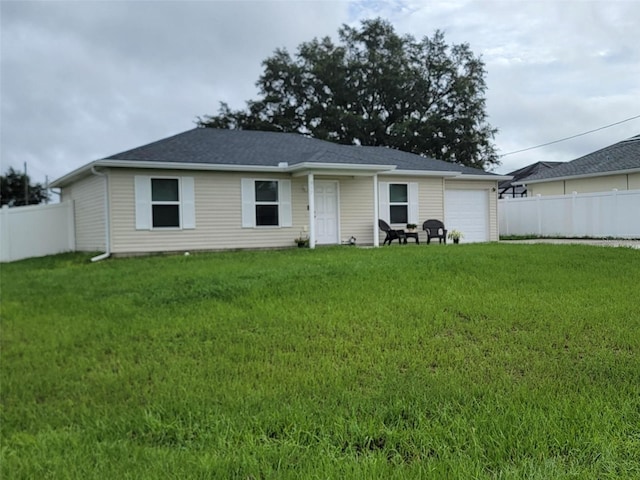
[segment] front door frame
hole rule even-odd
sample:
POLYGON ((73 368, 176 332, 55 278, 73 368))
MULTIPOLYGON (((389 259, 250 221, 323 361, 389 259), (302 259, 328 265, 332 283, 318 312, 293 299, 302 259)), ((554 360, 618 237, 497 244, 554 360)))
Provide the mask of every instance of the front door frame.
POLYGON ((335 219, 335 226, 336 236, 334 242, 324 243, 327 245, 336 244, 340 244, 340 193, 339 189, 340 183, 338 180, 316 180, 314 188, 314 199, 313 220, 315 241, 317 244, 317 226, 316 224, 317 210, 315 198, 315 194, 319 185, 325 184, 330 184, 335 187, 335 200, 336 204, 335 219))

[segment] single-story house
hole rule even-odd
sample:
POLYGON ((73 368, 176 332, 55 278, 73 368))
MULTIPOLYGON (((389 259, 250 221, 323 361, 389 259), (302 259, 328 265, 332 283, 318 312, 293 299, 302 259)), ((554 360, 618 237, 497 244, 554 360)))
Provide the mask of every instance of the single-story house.
POLYGON ((564 162, 540 161, 510 172, 506 175, 513 177, 511 180, 503 180, 499 182, 498 190, 499 198, 504 198, 508 197, 515 198, 527 196, 527 190, 526 185, 523 185, 521 181, 526 178, 537 174, 547 169, 556 167, 564 162))
POLYGON ((640 189, 640 134, 552 168, 513 182, 517 185, 526 185, 529 196, 542 195, 562 195, 575 193, 588 193, 608 191, 615 189, 620 190, 635 190, 640 189))
POLYGON ((499 181, 507 177, 387 148, 340 145, 291 133, 196 128, 185 132, 87 164, 54 181, 50 186, 61 189, 61 201, 73 200, 75 209, 76 249, 82 251, 105 251, 105 255, 179 251, 289 247, 301 235, 309 238, 310 246, 340 244, 355 236, 358 245, 379 245, 383 235, 378 226, 379 217, 395 228, 405 228, 407 223, 420 224, 430 218, 443 219, 448 228, 461 230, 467 242, 498 241, 497 200, 496 189, 499 181))

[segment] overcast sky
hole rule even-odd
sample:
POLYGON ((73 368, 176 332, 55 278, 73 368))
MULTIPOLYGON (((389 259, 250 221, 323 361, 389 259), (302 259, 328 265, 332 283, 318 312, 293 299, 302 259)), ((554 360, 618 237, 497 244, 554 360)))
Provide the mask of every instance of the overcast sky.
MULTIPOLYGON (((398 33, 421 38, 443 29, 447 43, 468 43, 475 54, 483 58, 487 72, 487 109, 491 125, 499 130, 494 143, 503 154, 585 132, 640 115, 640 0, 571 1, 479 1, 453 0, 341 1, 12 1, 0 0, 1 42, 1 84, 0 155, 2 174, 11 166, 21 171, 26 161, 32 181, 53 180, 89 162, 193 128, 196 117, 217 113, 220 101, 241 109, 247 100, 258 97, 255 83, 262 71, 261 62, 281 46, 294 53, 299 43, 327 35, 337 40, 337 30, 343 23, 358 27, 362 19, 381 17, 390 21, 398 33)), ((640 117, 612 127, 543 148, 503 157, 497 173, 505 173, 537 161, 567 161, 640 133, 640 117)))

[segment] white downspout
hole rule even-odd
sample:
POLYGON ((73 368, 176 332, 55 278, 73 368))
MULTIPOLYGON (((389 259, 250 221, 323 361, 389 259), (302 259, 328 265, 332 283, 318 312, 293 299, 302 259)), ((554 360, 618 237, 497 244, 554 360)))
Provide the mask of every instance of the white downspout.
POLYGON ((105 215, 105 245, 106 249, 105 253, 99 255, 92 258, 91 259, 92 262, 100 261, 110 257, 111 253, 110 248, 110 219, 109 196, 109 186, 108 175, 97 170, 96 170, 95 166, 91 166, 91 173, 95 175, 103 177, 105 180, 104 209, 105 215))
POLYGON ((373 231, 373 247, 379 247, 378 218, 379 220, 379 204, 378 181, 378 175, 374 173, 373 180, 373 184, 374 208, 373 231))

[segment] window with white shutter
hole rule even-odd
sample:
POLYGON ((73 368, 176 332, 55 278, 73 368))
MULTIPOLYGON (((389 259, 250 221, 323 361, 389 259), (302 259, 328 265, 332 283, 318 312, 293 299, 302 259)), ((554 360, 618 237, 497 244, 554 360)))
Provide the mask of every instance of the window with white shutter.
POLYGON ((174 229, 178 228, 189 229, 195 228, 195 206, 194 177, 168 177, 134 176, 136 229, 141 230, 164 229, 174 229))
POLYGON ((247 228, 256 227, 292 227, 291 188, 291 181, 280 179, 250 179, 242 178, 241 183, 242 213, 242 226, 247 228))
POLYGON ((419 213, 418 182, 400 183, 379 182, 379 212, 380 218, 390 224, 397 225, 411 223, 419 223, 419 213))

